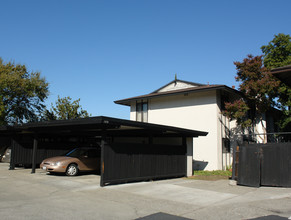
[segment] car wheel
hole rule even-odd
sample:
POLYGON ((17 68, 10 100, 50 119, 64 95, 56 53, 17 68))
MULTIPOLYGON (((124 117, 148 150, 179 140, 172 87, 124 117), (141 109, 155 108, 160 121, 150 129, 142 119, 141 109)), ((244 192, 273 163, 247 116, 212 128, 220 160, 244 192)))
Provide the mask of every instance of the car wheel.
POLYGON ((76 164, 71 164, 67 167, 66 174, 68 176, 76 176, 78 173, 79 172, 78 167, 76 164))

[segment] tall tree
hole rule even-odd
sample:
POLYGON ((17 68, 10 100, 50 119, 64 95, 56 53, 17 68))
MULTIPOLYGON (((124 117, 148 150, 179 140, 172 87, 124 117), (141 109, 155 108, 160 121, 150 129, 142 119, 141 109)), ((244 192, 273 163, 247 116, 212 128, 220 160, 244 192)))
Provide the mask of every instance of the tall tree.
POLYGON ((277 34, 279 35, 275 35, 273 40, 268 43, 270 44, 262 46, 261 49, 263 53, 264 62, 264 66, 270 69, 273 68, 285 66, 291 64, 291 39, 290 35, 286 35, 282 33, 277 34))
POLYGON ((17 64, 10 62, 4 62, 0 57, 0 125, 15 124, 20 124, 25 122, 34 121, 38 119, 39 115, 45 107, 44 102, 48 95, 48 84, 45 79, 46 78, 41 77, 39 72, 29 72, 25 65, 17 64))
POLYGON ((45 110, 43 119, 46 120, 64 120, 80 118, 85 118, 90 116, 90 114, 85 110, 83 110, 80 104, 80 99, 79 99, 72 101, 72 98, 68 96, 63 98, 58 97, 57 101, 53 104, 51 106, 53 107, 49 110, 45 110))
POLYGON ((226 109, 223 113, 231 119, 235 119, 240 126, 245 127, 249 127, 254 126, 255 123, 262 122, 262 116, 269 108, 274 107, 281 108, 283 111, 285 116, 281 123, 281 126, 286 128, 289 123, 290 126, 291 120, 290 114, 291 96, 291 89, 275 78, 270 74, 270 70, 273 68, 279 67, 291 64, 291 36, 283 34, 277 34, 269 44, 261 47, 263 54, 262 56, 255 56, 249 55, 241 62, 233 62, 236 66, 237 72, 236 81, 240 82, 239 90, 241 91, 244 97, 240 100, 234 102, 226 103, 226 109))
MULTIPOLYGON (((286 35, 281 33, 273 37, 275 38, 266 45, 262 46, 261 49, 263 53, 264 61, 264 66, 269 69, 271 69, 288 65, 291 65, 291 39, 290 35, 286 35)), ((285 130, 289 130, 290 132, 291 126, 291 88, 281 82, 278 88, 278 101, 279 107, 282 111, 284 115, 280 123, 281 128, 285 130)))
POLYGON ((232 103, 226 103, 226 111, 223 113, 231 119, 236 119, 237 123, 244 128, 253 126, 257 123, 261 123, 263 127, 263 115, 267 110, 276 105, 276 98, 277 94, 276 89, 280 82, 272 77, 270 72, 263 64, 262 56, 255 56, 249 55, 241 62, 233 62, 236 66, 237 72, 236 81, 240 82, 239 92, 240 90, 244 96, 241 100, 236 101, 232 103))

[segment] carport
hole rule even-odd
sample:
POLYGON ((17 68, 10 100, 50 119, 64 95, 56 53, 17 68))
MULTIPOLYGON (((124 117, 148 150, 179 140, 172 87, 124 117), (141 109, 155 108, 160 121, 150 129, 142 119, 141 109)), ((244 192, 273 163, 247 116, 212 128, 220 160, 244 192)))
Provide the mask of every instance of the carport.
POLYGON ((162 178, 166 178, 192 175, 193 145, 193 137, 206 136, 207 132, 198 131, 168 126, 100 116, 81 119, 42 122, 25 124, 21 126, 3 127, 0 130, 0 136, 11 138, 11 156, 10 169, 14 169, 17 164, 32 164, 32 173, 34 173, 37 165, 45 158, 59 155, 71 148, 78 146, 101 146, 101 165, 100 170, 101 178, 100 185, 104 186, 108 184, 122 183, 132 181, 137 181, 162 178))

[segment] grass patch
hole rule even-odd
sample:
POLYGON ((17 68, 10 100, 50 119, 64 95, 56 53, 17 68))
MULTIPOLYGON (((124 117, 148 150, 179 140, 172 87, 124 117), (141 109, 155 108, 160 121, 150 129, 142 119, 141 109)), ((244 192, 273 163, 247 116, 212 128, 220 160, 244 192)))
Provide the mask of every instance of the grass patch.
POLYGON ((228 170, 225 171, 221 170, 215 170, 213 171, 194 171, 194 175, 203 176, 211 176, 215 175, 224 176, 231 176, 232 174, 232 172, 228 170))
POLYGON ((188 179, 206 180, 210 180, 213 181, 223 179, 229 179, 230 176, 232 176, 232 172, 229 170, 224 171, 220 170, 216 170, 214 171, 194 171, 194 175, 192 177, 188 177, 188 179))

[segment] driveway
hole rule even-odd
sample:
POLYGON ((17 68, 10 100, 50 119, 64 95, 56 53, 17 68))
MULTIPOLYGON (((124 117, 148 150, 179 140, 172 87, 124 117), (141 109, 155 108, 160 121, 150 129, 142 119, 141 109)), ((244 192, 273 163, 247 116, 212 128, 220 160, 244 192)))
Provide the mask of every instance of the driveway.
POLYGON ((177 179, 126 184, 109 186, 103 188, 99 187, 100 176, 91 174, 74 177, 48 175, 41 170, 37 169, 35 174, 31 174, 29 169, 8 170, 9 164, 0 162, 0 219, 7 219, 90 219, 169 219, 288 219, 291 215, 291 188, 282 188, 268 187, 254 188, 239 186, 230 186, 228 180, 211 181, 191 180, 181 178, 177 179))

